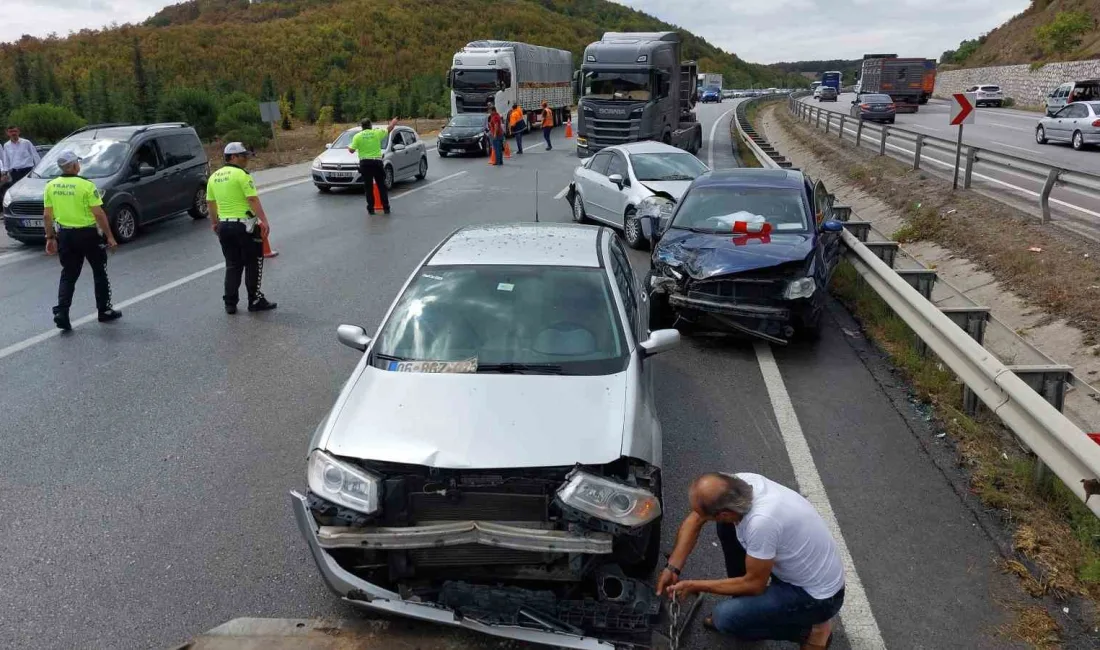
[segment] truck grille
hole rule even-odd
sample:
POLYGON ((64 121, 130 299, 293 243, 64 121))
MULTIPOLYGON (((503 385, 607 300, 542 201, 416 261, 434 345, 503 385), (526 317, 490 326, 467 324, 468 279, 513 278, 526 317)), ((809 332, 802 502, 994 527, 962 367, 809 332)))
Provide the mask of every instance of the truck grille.
POLYGON ((639 140, 640 126, 641 119, 614 120, 606 119, 598 119, 586 117, 586 121, 591 127, 587 137, 590 142, 601 147, 611 146, 639 140))
POLYGON ((549 561, 546 555, 538 552, 525 551, 474 544, 447 547, 419 549, 409 551, 409 557, 413 564, 418 567, 473 566, 498 565, 528 565, 545 563, 549 561))
POLYGON ((40 201, 15 201, 8 207, 11 214, 19 216, 41 217, 44 213, 44 203, 40 201))
POLYGON ((477 520, 488 521, 539 522, 546 521, 548 501, 546 496, 499 493, 463 492, 452 495, 417 493, 409 495, 409 510, 412 523, 417 524, 428 521, 460 521, 477 520))

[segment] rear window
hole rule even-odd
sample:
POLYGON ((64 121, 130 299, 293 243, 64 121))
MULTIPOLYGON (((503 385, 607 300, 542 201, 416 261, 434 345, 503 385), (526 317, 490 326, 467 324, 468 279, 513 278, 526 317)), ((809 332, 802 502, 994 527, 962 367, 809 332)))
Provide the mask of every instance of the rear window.
POLYGON ((1000 92, 1001 88, 999 86, 991 85, 987 85, 985 86, 981 86, 980 89, 985 92, 1000 92))
POLYGON ((861 100, 865 103, 892 103, 893 100, 888 95, 878 94, 866 94, 861 96, 861 100))

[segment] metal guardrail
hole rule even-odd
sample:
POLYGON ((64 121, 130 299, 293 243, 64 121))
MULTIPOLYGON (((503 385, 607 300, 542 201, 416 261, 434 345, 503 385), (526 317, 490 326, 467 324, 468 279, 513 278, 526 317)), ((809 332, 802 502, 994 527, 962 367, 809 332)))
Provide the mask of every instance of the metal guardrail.
MULTIPOLYGON (((1081 480, 1100 477, 1100 447, 1061 412, 1065 384, 1071 369, 1056 365, 1028 366, 1007 366, 983 345, 985 325, 989 318, 988 308, 975 306, 946 309, 937 308, 929 299, 936 272, 930 269, 894 269, 899 245, 888 240, 869 242, 870 223, 850 220, 852 209, 834 203, 835 197, 830 196, 829 207, 833 217, 846 223, 842 237, 847 250, 846 257, 863 279, 912 330, 925 350, 931 350, 964 384, 964 406, 972 412, 980 402, 996 415, 1039 460, 1038 470, 1041 475, 1049 469, 1084 502, 1081 480)), ((762 165, 768 168, 790 167, 790 163, 743 119, 747 105, 759 100, 748 100, 737 107, 736 132, 755 154, 762 165)), ((1100 517, 1099 501, 1085 504, 1100 517)))
MULTIPOLYGON (((1094 217, 1100 217, 1100 176, 1050 165, 1007 153, 964 144, 959 159, 958 172, 964 188, 971 188, 976 178, 1001 190, 1010 190, 1023 197, 1037 198, 1042 223, 1050 223, 1052 202, 1094 217), (1051 196, 1055 189, 1067 191, 1061 199, 1051 196), (1018 185, 1021 181, 1032 188, 1018 185)), ((910 163, 914 169, 920 169, 923 163, 932 163, 954 173, 956 142, 885 124, 872 124, 846 114, 798 101, 809 93, 794 93, 788 97, 790 113, 805 122, 843 139, 847 135, 851 135, 856 145, 877 149, 880 155, 890 155, 910 163), (930 152, 948 155, 947 161, 925 155, 930 152)))

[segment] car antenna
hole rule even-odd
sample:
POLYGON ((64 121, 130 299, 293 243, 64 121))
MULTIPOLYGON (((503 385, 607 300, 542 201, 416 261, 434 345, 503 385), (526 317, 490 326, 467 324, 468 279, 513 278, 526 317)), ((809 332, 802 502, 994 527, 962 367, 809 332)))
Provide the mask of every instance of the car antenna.
POLYGON ((535 172, 535 223, 539 223, 538 204, 538 169, 535 172))

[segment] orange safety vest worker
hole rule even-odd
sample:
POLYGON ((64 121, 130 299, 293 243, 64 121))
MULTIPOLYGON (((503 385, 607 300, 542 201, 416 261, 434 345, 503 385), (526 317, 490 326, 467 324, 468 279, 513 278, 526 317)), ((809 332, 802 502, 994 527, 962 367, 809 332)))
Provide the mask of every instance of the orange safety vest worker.
POLYGON ((524 114, 522 108, 516 107, 510 112, 509 119, 509 128, 512 129, 524 118, 524 114))

